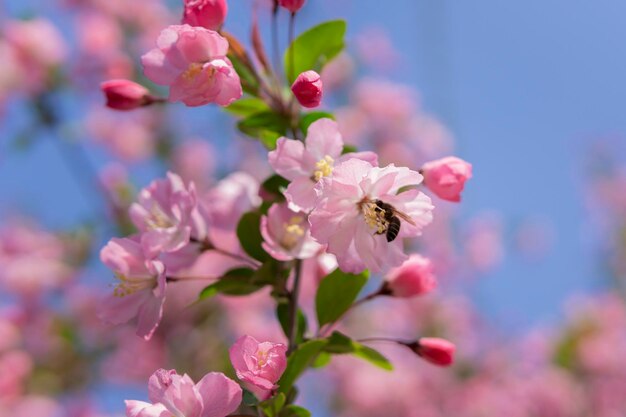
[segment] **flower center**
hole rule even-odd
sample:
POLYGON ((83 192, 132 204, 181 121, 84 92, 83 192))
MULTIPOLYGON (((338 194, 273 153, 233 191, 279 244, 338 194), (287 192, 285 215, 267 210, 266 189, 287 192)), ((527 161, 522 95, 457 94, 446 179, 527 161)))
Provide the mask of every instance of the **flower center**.
POLYGON ((167 214, 163 210, 158 204, 153 204, 150 209, 150 216, 146 220, 147 225, 151 229, 163 229, 168 228, 174 226, 173 222, 167 214))
POLYGON ((183 72, 182 76, 184 80, 189 81, 193 80, 194 79, 201 73, 203 68, 203 64, 201 63, 191 63, 185 72, 183 72))
POLYGON ((317 182, 324 177, 331 175, 333 168, 334 160, 331 156, 327 155, 316 163, 316 169, 313 174, 312 179, 317 182))
POLYGON ((284 224, 285 233, 281 240, 281 246, 289 250, 296 246, 305 233, 305 231, 302 225, 304 218, 301 216, 293 216, 288 223, 284 224))
POLYGON ((375 230, 377 234, 382 234, 386 232, 389 226, 389 222, 386 217, 386 210, 380 207, 374 202, 368 199, 367 199, 359 203, 360 209, 363 214, 366 224, 371 228, 375 230))
POLYGON ((156 284, 155 280, 151 277, 147 277, 142 279, 130 279, 124 275, 116 271, 115 276, 119 281, 119 282, 115 287, 112 294, 116 297, 122 297, 130 295, 136 292, 144 289, 153 288, 156 284))

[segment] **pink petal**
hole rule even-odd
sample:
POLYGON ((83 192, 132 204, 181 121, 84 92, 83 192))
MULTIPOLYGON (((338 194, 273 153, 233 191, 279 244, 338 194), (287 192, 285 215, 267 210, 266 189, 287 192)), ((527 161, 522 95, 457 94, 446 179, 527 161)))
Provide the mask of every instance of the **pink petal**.
POLYGON ((268 158, 269 162, 273 169, 280 175, 291 181, 296 179, 301 176, 308 176, 312 174, 303 170, 303 164, 304 144, 299 141, 289 139, 285 137, 278 139, 276 149, 268 153, 268 158))
POLYGON ((137 335, 144 338, 145 340, 149 340, 158 326, 162 316, 163 310, 163 306, 165 299, 164 297, 160 298, 152 296, 152 292, 150 292, 151 296, 143 303, 138 313, 138 320, 136 332, 137 335))
POLYGON ((242 391, 238 384, 221 373, 211 372, 206 375, 196 384, 196 388, 202 399, 204 407, 201 417, 223 417, 232 413, 237 410, 242 400, 242 391))
POLYGON ((335 159, 339 157, 343 149, 343 140, 339 131, 338 124, 331 119, 323 118, 314 122, 309 126, 307 136, 305 141, 306 145, 306 150, 313 156, 315 160, 321 160, 327 155, 335 159))

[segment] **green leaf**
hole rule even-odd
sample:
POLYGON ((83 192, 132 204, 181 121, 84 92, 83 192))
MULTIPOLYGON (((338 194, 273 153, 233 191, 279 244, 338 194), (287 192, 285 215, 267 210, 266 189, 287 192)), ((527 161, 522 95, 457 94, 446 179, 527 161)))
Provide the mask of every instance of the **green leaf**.
POLYGON ((285 116, 277 114, 271 111, 262 111, 264 112, 255 113, 238 122, 237 126, 240 131, 249 136, 258 139, 267 149, 272 150, 276 147, 276 142, 278 138, 285 135, 290 123, 285 116))
POLYGON ((254 96, 258 95, 259 85, 257 80, 247 66, 243 64, 235 54, 228 54, 228 57, 233 65, 235 70, 239 76, 241 81, 243 91, 254 96))
POLYGON ((279 392, 288 393, 291 389, 295 382, 300 376, 315 360, 318 355, 329 341, 322 339, 316 339, 300 344, 296 350, 288 357, 288 365, 279 382, 279 392))
POLYGON ((323 23, 304 32, 294 40, 285 53, 284 61, 285 74, 288 76, 290 85, 300 73, 309 70, 314 70, 321 73, 323 66, 329 62, 342 51, 345 45, 346 22, 342 20, 336 20, 323 23))
POLYGON ((258 290, 264 286, 253 282, 252 279, 255 273, 254 270, 247 268, 238 268, 229 271, 216 282, 206 287, 200 292, 199 299, 200 300, 212 297, 218 294, 233 295, 248 295, 258 290))
POLYGON ((286 397, 284 393, 280 393, 275 396, 267 400, 260 403, 259 406, 267 417, 278 417, 286 402, 286 397))
POLYGON ((342 154, 357 152, 359 150, 353 145, 344 145, 343 149, 342 150, 342 154))
POLYGON ((332 113, 319 111, 320 112, 312 112, 306 113, 300 118, 299 127, 303 134, 306 136, 308 131, 309 126, 314 122, 321 119, 326 118, 334 120, 336 119, 332 113))
POLYGON ((242 401, 245 405, 254 407, 258 404, 258 400, 254 394, 249 391, 244 389, 243 392, 243 397, 242 401))
POLYGON ((266 103, 262 100, 258 98, 254 97, 246 97, 233 102, 229 106, 224 108, 224 110, 236 116, 243 117, 247 117, 252 115, 256 113, 264 112, 270 110, 266 103))
POLYGON ((320 353, 311 366, 314 368, 322 368, 329 364, 331 362, 332 356, 332 355, 326 352, 320 352, 320 353))
POLYGON ((339 332, 335 331, 328 339, 328 343, 324 350, 326 352, 334 354, 351 354, 369 362, 385 370, 392 371, 393 367, 389 360, 376 350, 360 343, 339 332))
POLYGON ((270 177, 263 182, 261 186, 265 192, 274 196, 276 200, 284 200, 283 192, 287 187, 289 185, 289 181, 281 176, 276 174, 270 177))
POLYGON ((316 306, 318 322, 320 327, 326 324, 334 322, 340 318, 351 306, 368 279, 369 275, 367 271, 357 275, 345 273, 337 269, 322 280, 319 286, 316 297, 316 306))
POLYGON ((300 406, 294 405, 288 405, 288 406, 284 408, 280 415, 280 417, 311 417, 311 412, 304 408, 300 406))
POLYGON ((254 212, 248 212, 243 215, 238 224, 237 229, 237 235, 241 245, 245 252, 253 258, 262 262, 269 259, 269 255, 264 251, 261 244, 263 240, 260 230, 260 223, 261 217, 260 213, 254 212))
MULTIPOLYGON (((285 335, 288 336, 291 329, 290 327, 291 325, 289 318, 289 304, 286 302, 280 302, 277 307, 277 316, 282 328, 285 335)), ((300 343, 304 340, 304 335, 307 329, 307 321, 305 316, 303 312, 299 309, 297 313, 296 343, 300 343)))

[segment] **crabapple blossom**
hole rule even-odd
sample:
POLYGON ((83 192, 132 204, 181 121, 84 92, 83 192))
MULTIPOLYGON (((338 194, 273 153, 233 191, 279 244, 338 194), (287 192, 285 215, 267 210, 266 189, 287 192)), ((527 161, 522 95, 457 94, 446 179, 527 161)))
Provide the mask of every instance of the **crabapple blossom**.
POLYGON ((293 211, 289 208, 287 204, 275 204, 270 207, 267 214, 261 218, 261 231, 264 241, 262 244, 263 248, 273 257, 278 260, 285 261, 296 259, 306 259, 314 256, 319 252, 322 247, 311 238, 306 213, 293 211))
POLYGON ((307 136, 304 143, 283 137, 278 139, 276 149, 268 153, 268 160, 273 169, 280 175, 291 181, 284 194, 293 210, 309 211, 314 207, 317 197, 315 186, 320 180, 332 174, 334 165, 352 158, 361 159, 373 165, 377 165, 377 155, 372 152, 363 152, 342 154, 344 144, 336 122, 330 119, 324 118, 312 123, 309 127, 307 136))
POLYGON ((218 30, 225 20, 228 10, 228 5, 226 0, 185 0, 184 12, 182 22, 184 24, 188 24, 192 26, 199 26, 213 30, 218 30))
POLYGON ((106 322, 113 324, 121 324, 130 320, 134 317, 138 317, 137 328, 137 334, 147 340, 151 338, 162 316, 166 285, 165 268, 161 261, 148 258, 144 255, 138 236, 134 235, 128 238, 112 238, 101 251, 100 258, 103 263, 113 271, 118 282, 114 289, 113 293, 104 300, 100 308, 99 317, 106 322))
POLYGON ((152 101, 148 90, 144 87, 130 80, 117 79, 108 81, 101 83, 101 89, 104 93, 106 97, 106 106, 116 110, 130 110, 147 105, 152 101))
POLYGON ((421 171, 424 176, 424 184, 436 195, 440 198, 446 200, 456 202, 461 201, 461 193, 464 188, 465 182, 472 177, 472 165, 459 158, 450 156, 429 162, 423 165, 421 171))
POLYGON ((191 182, 187 187, 183 180, 176 174, 168 172, 166 179, 155 180, 139 193, 138 201, 130 207, 129 212, 132 221, 141 232, 141 243, 146 253, 153 256, 161 252, 172 252, 180 250, 189 243, 190 239, 203 240, 206 236, 206 225, 198 210, 195 186, 191 182))
POLYGON ((242 96, 242 89, 240 80, 230 61, 226 56, 228 51, 228 41, 216 32, 202 27, 195 27, 186 24, 170 26, 162 31, 157 40, 157 47, 142 56, 142 62, 144 69, 144 73, 149 79, 158 84, 170 86, 169 101, 181 101, 188 106, 201 106, 212 102, 225 107, 242 96))
POLYGON ((385 287, 395 297, 411 297, 424 294, 430 292, 437 286, 437 282, 433 272, 433 263, 427 258, 417 254, 413 254, 400 266, 391 270, 387 275, 385 287))
POLYGON ((262 202, 258 194, 260 185, 259 181, 245 172, 234 172, 220 181, 202 197, 202 210, 209 226, 208 231, 209 240, 214 246, 232 253, 238 253, 242 252, 236 233, 238 223, 244 213, 259 206, 262 202))
POLYGON ((333 175, 323 179, 317 187, 319 194, 319 201, 309 216, 312 237, 320 243, 328 245, 327 251, 335 255, 340 269, 347 272, 358 273, 366 269, 377 272, 389 267, 398 266, 407 259, 402 247, 402 238, 418 236, 421 232, 422 228, 431 222, 433 206, 429 197, 414 188, 399 192, 407 187, 419 185, 422 181, 422 175, 405 167, 396 167, 392 164, 382 168, 373 166, 368 162, 357 159, 350 159, 335 167, 333 175), (389 239, 387 233, 391 224, 391 215, 402 225, 397 232, 398 239, 389 239), (383 203, 388 207, 380 207, 383 203))
POLYGON ((229 349, 230 359, 238 378, 243 382, 245 387, 261 400, 269 398, 278 386, 276 384, 285 370, 287 365, 286 351, 287 347, 283 344, 277 344, 270 342, 258 342, 255 338, 246 335, 239 338, 235 344, 229 349))
POLYGON ((303 6, 306 0, 279 0, 279 4, 283 7, 287 9, 292 13, 295 13, 299 11, 303 6))
POLYGON ((320 75, 316 72, 311 70, 301 73, 295 80, 291 87, 292 92, 298 101, 303 107, 310 108, 314 108, 320 105, 323 93, 323 84, 320 75))
POLYGON ((158 369, 149 379, 148 390, 151 403, 133 400, 126 400, 126 417, 163 417, 167 416, 194 417, 224 417, 232 413, 238 408, 242 398, 242 391, 238 384, 221 373, 213 372, 206 374, 197 384, 186 374, 178 375, 175 370, 158 369))

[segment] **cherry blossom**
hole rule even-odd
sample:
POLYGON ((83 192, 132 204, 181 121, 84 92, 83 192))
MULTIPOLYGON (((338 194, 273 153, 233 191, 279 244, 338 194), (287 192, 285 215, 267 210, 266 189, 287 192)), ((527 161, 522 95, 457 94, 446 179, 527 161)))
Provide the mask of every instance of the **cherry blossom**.
POLYGON ((387 268, 397 266, 407 259, 402 247, 402 238, 419 236, 422 228, 431 222, 433 206, 429 197, 413 187, 405 191, 405 187, 418 186, 422 181, 422 177, 418 172, 402 167, 396 167, 392 164, 383 168, 375 167, 368 162, 357 159, 351 159, 335 167, 332 176, 324 178, 318 186, 319 202, 309 217, 312 235, 319 243, 328 245, 327 251, 335 255, 340 268, 347 272, 358 273, 368 268, 375 273, 387 268), (388 233, 391 224, 391 214, 401 223, 396 238, 390 240, 388 233), (381 208, 381 204, 389 205, 381 208))
POLYGON ((152 259, 146 258, 139 241, 139 237, 135 235, 129 238, 114 238, 101 250, 100 259, 105 265, 114 271, 117 282, 112 294, 103 301, 99 314, 101 319, 112 324, 122 324, 137 316, 137 334, 147 340, 151 338, 162 316, 166 285, 165 268, 162 262, 152 259))
POLYGON ((162 31, 157 40, 157 47, 142 56, 142 61, 145 75, 157 84, 170 86, 169 100, 173 102, 180 101, 189 106, 201 106, 212 102, 225 107, 242 96, 242 89, 240 80, 230 61, 226 56, 228 49, 228 41, 216 32, 202 27, 194 27, 186 25, 172 25, 162 31))
POLYGON ((278 140, 276 150, 270 152, 268 156, 269 162, 273 169, 280 175, 291 181, 284 194, 294 210, 309 211, 314 207, 317 195, 314 189, 316 184, 323 178, 332 174, 335 165, 352 158, 362 159, 376 166, 378 157, 372 152, 365 152, 342 154, 344 144, 336 122, 330 119, 323 118, 311 124, 308 129, 308 133, 304 143, 283 137, 278 140))

